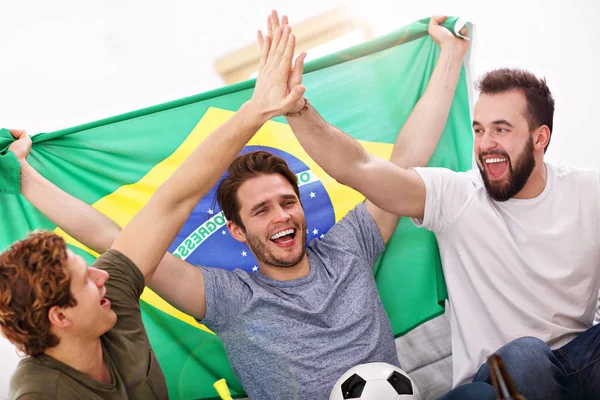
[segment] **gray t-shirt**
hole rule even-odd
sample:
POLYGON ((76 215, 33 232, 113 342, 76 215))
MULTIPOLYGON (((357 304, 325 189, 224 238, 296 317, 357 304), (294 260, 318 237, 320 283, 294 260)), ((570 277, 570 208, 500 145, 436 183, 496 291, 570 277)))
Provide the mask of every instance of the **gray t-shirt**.
POLYGON ((337 379, 352 366, 368 362, 384 362, 399 366, 391 325, 380 300, 373 274, 374 263, 384 249, 384 243, 375 222, 364 205, 360 204, 335 225, 321 241, 313 240, 306 249, 311 271, 305 277, 290 281, 277 281, 260 274, 251 274, 238 269, 232 272, 221 269, 202 267, 206 291, 206 315, 203 323, 218 334, 222 341, 233 370, 251 399, 326 399, 337 379))

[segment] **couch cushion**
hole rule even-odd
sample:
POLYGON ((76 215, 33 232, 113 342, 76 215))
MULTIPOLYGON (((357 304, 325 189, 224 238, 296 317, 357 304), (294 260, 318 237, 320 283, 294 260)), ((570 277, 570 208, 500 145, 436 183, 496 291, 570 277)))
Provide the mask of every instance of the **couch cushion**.
POLYGON ((425 323, 403 336, 396 339, 396 347, 402 369, 408 373, 415 382, 423 400, 434 399, 442 395, 451 389, 452 381, 452 359, 450 327, 448 312, 438 317, 425 323))

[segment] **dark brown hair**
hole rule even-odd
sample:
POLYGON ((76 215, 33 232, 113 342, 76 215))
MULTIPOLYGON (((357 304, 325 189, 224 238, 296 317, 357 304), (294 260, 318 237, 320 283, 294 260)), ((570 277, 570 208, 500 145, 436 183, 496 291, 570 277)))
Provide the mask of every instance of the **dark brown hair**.
POLYGON ((70 276, 66 267, 67 255, 66 242, 59 236, 49 231, 39 231, 31 234, 25 239, 14 243, 9 249, 0 255, 0 327, 2 334, 22 352, 31 356, 41 355, 46 349, 56 346, 60 340, 50 332, 50 322, 48 318, 48 311, 53 306, 65 307, 74 306, 76 302, 70 291, 70 276))
POLYGON ((290 182, 299 200, 300 196, 296 176, 289 168, 284 159, 265 151, 254 151, 238 157, 232 162, 228 169, 228 177, 223 180, 218 187, 217 192, 217 200, 222 211, 227 219, 244 229, 244 226, 239 215, 240 203, 237 193, 239 188, 246 180, 260 175, 275 174, 280 174, 290 182))
POLYGON ((551 134, 553 127, 553 119, 555 102, 544 78, 538 78, 530 72, 525 70, 504 68, 491 71, 484 75, 482 79, 476 84, 476 88, 482 93, 489 94, 501 93, 511 90, 519 90, 523 92, 526 98, 527 104, 527 112, 526 116, 530 131, 546 124, 551 134))

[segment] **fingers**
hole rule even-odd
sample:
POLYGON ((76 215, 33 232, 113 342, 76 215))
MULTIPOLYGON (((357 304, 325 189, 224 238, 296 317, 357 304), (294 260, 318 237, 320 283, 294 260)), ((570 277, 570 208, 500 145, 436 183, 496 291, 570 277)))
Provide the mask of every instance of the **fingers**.
POLYGON ((291 33, 291 29, 290 32, 284 51, 282 60, 283 62, 290 66, 292 65, 292 61, 295 49, 295 35, 291 33))
POLYGON ((261 30, 258 30, 257 33, 257 41, 259 45, 261 51, 262 51, 264 42, 264 37, 261 30))
POLYGON ((280 23, 277 11, 276 10, 272 10, 270 17, 271 19, 271 24, 274 30, 280 27, 280 23))
POLYGON ((273 26, 271 20, 271 16, 270 14, 267 18, 267 28, 268 36, 273 37, 274 33, 273 30, 273 26))
POLYGON ((302 82, 302 78, 304 65, 304 61, 307 53, 303 52, 296 58, 290 79, 290 83, 289 86, 294 87, 298 85, 302 82))
POLYGON ((287 53, 288 53, 289 43, 292 37, 294 36, 291 32, 291 27, 287 26, 281 28, 283 29, 281 39, 275 53, 275 61, 279 63, 287 66, 288 73, 291 69, 291 65, 295 44, 295 39, 292 45, 291 50, 291 54, 288 59, 285 58, 287 53))
POLYGON ((274 30, 274 35, 271 44, 271 49, 268 56, 268 59, 272 59, 274 58, 280 42, 281 41, 282 33, 282 29, 279 27, 274 30))
POLYGON ((439 25, 443 23, 447 18, 447 16, 442 16, 438 15, 436 16, 432 16, 432 18, 430 20, 430 24, 435 25, 439 25))
MULTIPOLYGON (((264 66, 265 62, 266 62, 270 52, 271 44, 271 37, 267 36, 265 38, 264 36, 262 43, 259 41, 261 48, 261 52, 260 67, 264 66)), ((262 37, 262 33, 260 36, 262 37)))
POLYGON ((20 139, 27 136, 27 134, 25 130, 23 130, 9 129, 9 131, 14 138, 16 139, 20 139))
POLYGON ((459 34, 465 37, 466 38, 468 38, 469 37, 468 32, 467 26, 465 25, 464 27, 459 30, 459 34))
POLYGON ((296 103, 301 99, 304 94, 306 90, 306 88, 302 85, 298 85, 293 88, 283 101, 283 108, 286 108, 296 103))
MULTIPOLYGON (((291 33, 291 29, 289 26, 285 26, 283 29, 280 27, 276 29, 276 33, 271 46, 271 51, 269 55, 269 60, 273 60, 274 63, 279 64, 281 61, 285 51, 291 33)), ((289 64, 288 69, 291 69, 291 59, 289 64)))
MULTIPOLYGON (((284 27, 289 25, 289 20, 286 15, 282 16, 280 23, 278 14, 276 10, 272 10, 267 19, 267 36, 273 38, 272 43, 272 49, 275 51, 280 44, 281 35, 278 40, 275 40, 275 37, 279 28, 281 28, 281 33, 283 36, 284 27)), ((260 30, 257 37, 261 51, 263 45, 265 37, 260 30)))

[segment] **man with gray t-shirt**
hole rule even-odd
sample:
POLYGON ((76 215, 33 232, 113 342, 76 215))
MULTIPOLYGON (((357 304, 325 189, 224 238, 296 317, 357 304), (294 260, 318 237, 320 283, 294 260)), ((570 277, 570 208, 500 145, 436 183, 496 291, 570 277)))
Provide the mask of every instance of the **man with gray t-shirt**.
MULTIPOLYGON (((251 398, 310 399, 322 399, 327 397, 335 380, 356 363, 380 361, 399 366, 390 324, 379 297, 373 275, 373 265, 384 249, 384 243, 376 223, 364 204, 360 204, 329 230, 322 240, 313 240, 306 250, 307 274, 292 280, 278 280, 262 274, 250 274, 238 269, 233 272, 217 268, 202 268, 206 294, 206 313, 203 322, 221 338, 234 371, 251 398)), ((301 242, 299 231, 292 240, 301 242)), ((260 155, 255 153, 248 158, 260 155)))

